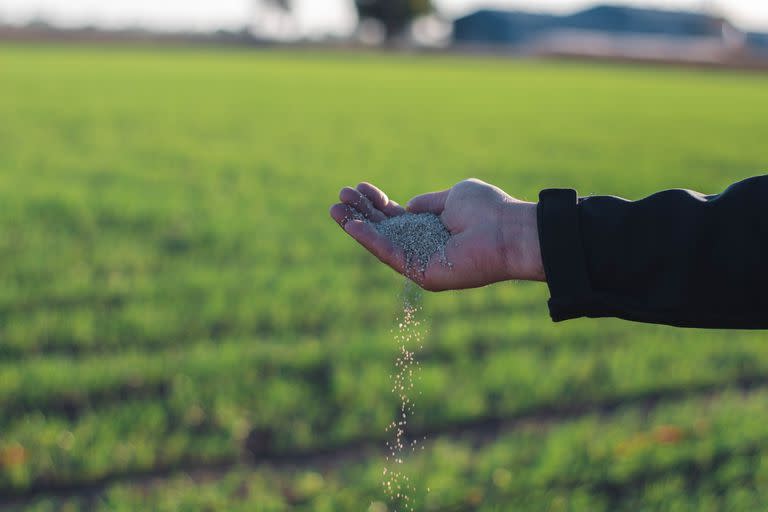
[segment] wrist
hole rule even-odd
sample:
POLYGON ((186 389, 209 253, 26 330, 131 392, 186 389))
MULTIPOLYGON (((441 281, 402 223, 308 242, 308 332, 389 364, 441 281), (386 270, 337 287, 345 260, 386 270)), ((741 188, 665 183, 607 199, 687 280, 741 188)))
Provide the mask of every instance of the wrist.
POLYGON ((522 202, 514 201, 505 204, 501 220, 502 244, 502 252, 506 270, 507 279, 512 280, 546 281, 538 236, 537 203, 522 202))

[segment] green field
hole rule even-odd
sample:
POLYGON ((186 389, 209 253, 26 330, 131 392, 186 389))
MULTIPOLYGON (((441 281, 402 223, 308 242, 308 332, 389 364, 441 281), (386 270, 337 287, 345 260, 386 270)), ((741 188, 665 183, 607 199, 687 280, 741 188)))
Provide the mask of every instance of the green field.
MULTIPOLYGON (((715 193, 733 181, 768 170, 768 75, 466 58, 240 51, 224 49, 0 47, 0 510, 91 510, 385 511, 381 486, 386 428, 398 408, 388 380, 397 350, 392 333, 403 281, 347 238, 326 214, 340 187, 368 179, 399 201, 474 176, 498 185, 517 197, 533 200, 541 188, 566 185, 586 194, 615 194, 636 199, 662 188, 682 187, 715 193)), ((428 321, 413 429, 427 440, 405 466, 416 482, 418 511, 756 511, 768 508, 768 340, 763 333, 682 330, 599 319, 551 324, 543 284, 507 283, 477 290, 425 296, 423 317, 428 321)))

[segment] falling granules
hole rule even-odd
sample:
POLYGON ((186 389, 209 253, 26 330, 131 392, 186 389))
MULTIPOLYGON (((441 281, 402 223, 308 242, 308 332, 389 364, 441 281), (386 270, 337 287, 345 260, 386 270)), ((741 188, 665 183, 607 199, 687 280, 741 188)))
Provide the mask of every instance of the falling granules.
POLYGON ((419 447, 416 440, 409 440, 407 433, 407 422, 413 412, 414 402, 415 383, 418 378, 419 363, 416 358, 416 350, 421 349, 425 332, 417 315, 421 310, 419 289, 410 281, 406 281, 403 292, 403 310, 402 317, 398 319, 397 330, 394 337, 398 347, 394 373, 390 376, 392 385, 392 393, 398 398, 400 405, 397 418, 387 426, 387 431, 394 436, 387 444, 388 453, 383 474, 384 491, 395 511, 411 512, 415 510, 414 501, 416 490, 410 478, 403 469, 405 457, 419 447))
POLYGON ((451 234, 437 215, 430 213, 413 214, 409 213, 391 217, 375 224, 356 211, 350 218, 368 222, 382 235, 391 241, 395 247, 403 251, 405 258, 405 273, 407 277, 403 292, 403 312, 397 323, 397 330, 394 337, 398 347, 394 371, 391 376, 392 392, 397 398, 400 404, 396 419, 388 425, 387 430, 393 437, 387 444, 388 453, 383 474, 383 488, 394 512, 415 512, 416 490, 404 467, 405 456, 424 445, 418 445, 417 440, 410 440, 407 431, 408 418, 413 414, 414 404, 415 383, 418 379, 419 363, 416 358, 416 351, 422 348, 425 331, 417 315, 421 310, 421 291, 411 280, 421 282, 432 258, 437 256, 440 263, 451 267, 451 263, 447 260, 445 250, 451 234))

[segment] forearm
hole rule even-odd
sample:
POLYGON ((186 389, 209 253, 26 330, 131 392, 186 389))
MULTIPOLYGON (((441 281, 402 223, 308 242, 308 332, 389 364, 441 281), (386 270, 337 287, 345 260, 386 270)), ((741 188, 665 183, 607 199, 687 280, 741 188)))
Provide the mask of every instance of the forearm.
POLYGON ((537 203, 515 201, 506 203, 502 211, 500 221, 503 252, 502 259, 505 263, 508 280, 546 281, 543 265, 538 232, 537 203))
POLYGON ((719 196, 707 196, 683 190, 669 190, 635 202, 613 197, 593 197, 578 199, 573 191, 543 191, 538 211, 539 231, 544 265, 551 293, 550 308, 554 320, 562 320, 584 316, 595 317, 614 316, 632 320, 692 327, 747 328, 768 328, 768 269, 768 177, 758 177, 738 183, 719 196))

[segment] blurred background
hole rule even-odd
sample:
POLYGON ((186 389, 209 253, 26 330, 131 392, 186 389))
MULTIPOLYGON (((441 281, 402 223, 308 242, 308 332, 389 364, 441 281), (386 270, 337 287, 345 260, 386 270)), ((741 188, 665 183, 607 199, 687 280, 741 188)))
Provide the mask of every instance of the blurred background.
MULTIPOLYGON (((406 505, 386 500, 382 489, 386 430, 400 408, 389 383, 398 349, 392 330, 401 305, 402 280, 347 238, 326 215, 341 186, 375 182, 399 202, 474 175, 530 201, 545 187, 575 187, 582 193, 638 198, 664 188, 681 187, 713 193, 768 168, 768 4, 749 0, 644 2, 415 0, 237 0, 197 1, 0 0, 0 510, 100 510, 395 511, 406 505)), ((482 289, 424 296, 426 327, 411 435, 426 442, 403 464, 414 485, 414 511, 768 511, 768 341, 763 333, 685 330, 604 320, 578 320, 556 325, 548 320, 546 286, 511 282, 482 289)))

